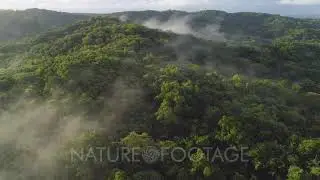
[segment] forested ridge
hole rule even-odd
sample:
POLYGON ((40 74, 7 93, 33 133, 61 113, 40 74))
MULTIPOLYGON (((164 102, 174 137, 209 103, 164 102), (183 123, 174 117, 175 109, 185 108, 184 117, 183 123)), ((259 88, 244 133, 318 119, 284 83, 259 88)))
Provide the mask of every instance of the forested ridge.
POLYGON ((120 17, 124 20, 142 24, 151 19, 156 20, 160 23, 162 23, 173 20, 184 18, 186 24, 190 25, 192 29, 196 31, 209 25, 218 25, 218 31, 225 34, 228 40, 257 41, 268 42, 273 39, 281 37, 288 34, 293 30, 308 29, 319 29, 320 23, 320 19, 302 19, 262 13, 241 12, 237 13, 229 13, 222 11, 210 10, 195 12, 187 12, 181 11, 170 10, 166 11, 135 11, 110 14, 113 17, 120 17))
POLYGON ((11 10, 0 10, 0 41, 9 40, 13 40, 17 39, 22 38, 29 35, 31 36, 43 32, 47 31, 52 28, 59 27, 75 22, 80 20, 89 19, 90 16, 81 14, 75 14, 60 12, 38 9, 29 9, 24 11, 18 10, 17 11, 11 10))
POLYGON ((70 22, 59 23, 58 28, 38 29, 42 33, 8 42, 0 41, 0 180, 14 179, 62 179, 87 180, 108 179, 112 180, 159 179, 278 179, 299 180, 320 178, 319 156, 320 150, 320 45, 319 20, 307 20, 255 13, 244 13, 230 14, 219 11, 195 12, 186 22, 192 33, 177 33, 142 26, 151 19, 167 22, 174 16, 174 22, 189 14, 181 11, 145 12, 125 12, 79 21, 84 15, 75 15, 70 22), (176 161, 183 156, 180 151, 150 163, 144 154, 152 160, 157 154, 147 149, 151 147, 161 150, 192 150, 184 161, 176 161), (216 150, 223 154, 231 148, 235 150, 246 149, 245 159, 227 160, 220 157, 216 150), (224 38, 217 41, 197 35, 208 25, 215 28, 211 33, 222 33, 224 38), (119 151, 130 158, 111 161, 107 157, 115 157, 120 149, 138 149, 136 153, 119 151), (100 159, 101 147, 110 148, 112 152, 100 159), (73 151, 82 151, 85 158, 71 156, 73 151))

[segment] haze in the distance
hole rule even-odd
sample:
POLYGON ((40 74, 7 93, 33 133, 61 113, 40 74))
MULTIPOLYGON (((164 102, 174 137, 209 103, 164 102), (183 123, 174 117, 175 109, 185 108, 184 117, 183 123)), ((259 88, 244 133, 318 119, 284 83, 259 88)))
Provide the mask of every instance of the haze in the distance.
POLYGON ((320 14, 320 0, 200 0, 196 1, 192 0, 138 0, 134 1, 128 0, 1 0, 0 9, 21 9, 36 8, 56 10, 60 11, 77 12, 100 13, 106 13, 118 11, 139 10, 144 10, 148 9, 159 10, 175 9, 192 11, 210 9, 224 10, 230 12, 248 11, 253 12, 259 12, 279 14, 283 15, 306 16, 315 16, 320 14))

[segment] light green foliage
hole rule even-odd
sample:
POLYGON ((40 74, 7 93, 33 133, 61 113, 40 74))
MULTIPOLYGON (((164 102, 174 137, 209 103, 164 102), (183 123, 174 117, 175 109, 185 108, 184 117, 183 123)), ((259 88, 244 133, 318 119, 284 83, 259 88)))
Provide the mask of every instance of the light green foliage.
POLYGON ((111 178, 108 178, 108 180, 128 180, 128 176, 127 176, 126 172, 119 170, 117 171, 113 174, 111 178))
POLYGON ((151 137, 146 133, 138 134, 135 132, 131 132, 130 134, 122 139, 121 142, 125 145, 132 148, 142 148, 144 147, 153 145, 153 141, 151 137))
POLYGON ((290 180, 302 180, 303 174, 303 170, 298 167, 294 166, 291 166, 289 169, 287 179, 290 180))
POLYGON ((310 173, 315 176, 318 176, 319 178, 320 174, 320 168, 318 164, 318 167, 311 167, 311 169, 310 173))

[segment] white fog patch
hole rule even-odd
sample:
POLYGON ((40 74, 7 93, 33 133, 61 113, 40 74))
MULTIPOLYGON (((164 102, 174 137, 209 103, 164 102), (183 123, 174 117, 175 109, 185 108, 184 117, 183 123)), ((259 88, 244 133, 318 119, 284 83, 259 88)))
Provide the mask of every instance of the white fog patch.
POLYGON ((204 28, 197 32, 196 32, 195 36, 203 39, 215 41, 224 42, 226 40, 224 34, 220 32, 219 33, 220 25, 216 24, 211 24, 213 25, 208 25, 204 28))
POLYGON ((219 32, 220 26, 219 24, 213 24, 207 25, 207 26, 196 31, 192 29, 188 23, 192 20, 192 16, 186 16, 180 17, 172 16, 168 21, 162 22, 155 18, 152 18, 144 22, 143 25, 149 28, 156 29, 164 31, 169 31, 177 34, 188 35, 192 35, 196 37, 201 38, 206 40, 217 41, 221 42, 226 40, 225 39, 224 34, 219 32))
MULTIPOLYGON (((81 115, 77 115, 63 116, 60 111, 61 111, 60 107, 48 102, 41 103, 28 100, 22 100, 16 104, 18 104, 16 110, 5 112, 0 116, 0 146, 4 147, 9 146, 17 151, 21 151, 24 153, 13 155, 11 150, 4 152, 10 154, 2 154, 1 161, 12 164, 23 175, 36 173, 38 171, 50 171, 55 169, 56 161, 54 160, 57 154, 64 146, 82 133, 98 127, 96 122, 85 121, 81 115)), ((7 172, 4 174, 11 174, 7 172)))
POLYGON ((113 86, 114 93, 110 96, 106 96, 102 97, 104 104, 100 112, 90 116, 90 118, 85 114, 86 110, 79 106, 68 96, 61 97, 61 93, 55 92, 51 100, 42 101, 32 98, 27 98, 24 96, 16 103, 10 106, 8 110, 0 113, 0 180, 14 179, 20 176, 24 178, 39 175, 45 175, 49 179, 57 174, 61 168, 58 159, 60 153, 71 143, 85 133, 92 132, 102 133, 105 132, 113 132, 117 127, 112 126, 121 126, 121 119, 127 110, 135 101, 139 97, 142 92, 139 88, 128 87, 123 81, 119 80, 113 86), (67 109, 75 109, 75 111, 67 112, 67 109))
POLYGON ((126 14, 122 15, 119 17, 119 20, 122 22, 127 22, 129 18, 128 19, 128 15, 124 15, 126 14))
POLYGON ((170 31, 179 34, 192 34, 192 30, 191 29, 187 24, 187 23, 189 19, 186 15, 185 17, 174 17, 169 20, 165 22, 161 22, 158 20, 154 18, 150 19, 143 23, 143 25, 149 28, 162 30, 165 31, 170 31))

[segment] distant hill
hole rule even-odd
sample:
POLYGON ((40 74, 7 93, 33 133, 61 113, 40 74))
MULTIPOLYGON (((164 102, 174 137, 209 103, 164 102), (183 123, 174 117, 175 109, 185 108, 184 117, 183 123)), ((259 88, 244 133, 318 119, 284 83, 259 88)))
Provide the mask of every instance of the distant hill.
POLYGON ((301 18, 307 18, 316 19, 320 19, 320 14, 310 14, 312 15, 308 14, 306 15, 292 15, 292 17, 301 18))
POLYGON ((37 9, 27 9, 29 10, 22 11, 4 10, 0 10, 0 40, 10 40, 19 38, 23 37, 27 35, 34 35, 38 33, 46 31, 52 28, 57 27, 63 26, 67 24, 73 23, 80 20, 88 19, 91 16, 80 14, 75 14, 45 10, 37 9))
MULTIPOLYGON (((221 41, 230 40, 239 41, 237 40, 246 41, 269 42, 273 39, 286 35, 291 29, 320 28, 320 19, 302 19, 262 13, 229 13, 222 11, 211 10, 195 12, 190 12, 173 10, 163 11, 155 11, 149 10, 147 11, 133 11, 108 14, 110 16, 119 18, 123 21, 130 21, 144 25, 150 28, 160 29, 170 31, 181 34, 191 34, 202 39, 221 41)), ((0 41, 17 39, 29 35, 34 35, 38 33, 45 32, 50 29, 73 23, 77 21, 89 19, 91 17, 104 14, 84 14, 60 12, 38 9, 29 9, 24 11, 0 10, 0 41)))
POLYGON ((205 39, 215 39, 209 36, 213 35, 217 37, 217 34, 223 35, 227 40, 256 40, 264 42, 269 42, 273 39, 286 35, 293 29, 316 29, 320 28, 320 20, 316 19, 302 19, 262 13, 250 13, 246 12, 236 13, 229 13, 221 11, 211 10, 195 12, 174 11, 170 10, 168 11, 135 11, 115 13, 111 14, 111 16, 120 18, 122 20, 131 21, 145 25, 151 28, 170 30, 177 33, 185 33, 192 32, 194 34, 206 34, 205 39))

